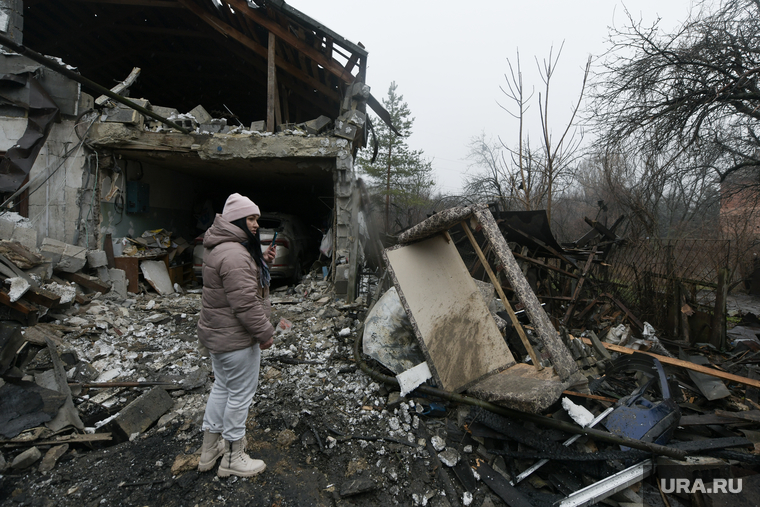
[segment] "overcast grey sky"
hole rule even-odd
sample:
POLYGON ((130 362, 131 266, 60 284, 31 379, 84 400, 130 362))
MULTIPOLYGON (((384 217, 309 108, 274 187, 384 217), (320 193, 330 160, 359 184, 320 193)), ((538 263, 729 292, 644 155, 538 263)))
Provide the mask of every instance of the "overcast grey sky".
MULTIPOLYGON (((386 98, 390 82, 395 81, 415 120, 412 135, 407 142, 412 149, 423 150, 426 158, 433 161, 438 189, 446 193, 458 193, 471 162, 467 158, 469 140, 483 132, 490 138, 500 137, 510 145, 517 141, 517 122, 497 104, 511 105, 500 89, 509 70, 507 58, 514 62, 519 48, 525 89, 535 88, 534 102, 542 85, 535 59, 545 60, 553 46, 555 53, 564 44, 550 96, 550 123, 557 138, 567 120, 580 88, 584 65, 589 55, 598 56, 605 51, 609 26, 622 26, 627 20, 624 8, 648 24, 660 18, 662 29, 670 30, 685 20, 692 5, 692 0, 576 0, 517 1, 497 0, 452 1, 394 0, 356 2, 352 0, 285 0, 291 5, 354 43, 362 42, 368 52, 367 82, 378 101, 386 98)), ((538 107, 536 101, 528 112, 531 136, 538 141, 538 107)))

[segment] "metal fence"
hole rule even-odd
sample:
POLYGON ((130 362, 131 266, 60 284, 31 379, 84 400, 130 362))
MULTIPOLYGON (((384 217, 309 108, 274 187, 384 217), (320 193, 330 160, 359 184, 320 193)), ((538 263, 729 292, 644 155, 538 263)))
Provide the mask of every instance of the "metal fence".
POLYGON ((729 266, 732 243, 728 240, 694 240, 644 240, 625 244, 616 248, 606 260, 605 265, 597 268, 595 275, 606 291, 617 295, 630 309, 635 311, 642 321, 647 321, 657 328, 665 330, 669 314, 672 319, 673 309, 682 309, 684 303, 694 310, 711 311, 715 297, 719 271, 729 266))

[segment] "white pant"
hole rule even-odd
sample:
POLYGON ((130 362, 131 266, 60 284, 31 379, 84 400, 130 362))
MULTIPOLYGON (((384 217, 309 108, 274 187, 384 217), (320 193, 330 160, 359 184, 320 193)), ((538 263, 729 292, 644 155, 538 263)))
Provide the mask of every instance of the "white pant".
POLYGON ((239 440, 245 436, 245 425, 249 409, 258 384, 261 352, 258 344, 248 348, 219 354, 211 354, 213 370, 215 378, 206 406, 202 428, 213 433, 221 433, 224 439, 231 442, 239 440))

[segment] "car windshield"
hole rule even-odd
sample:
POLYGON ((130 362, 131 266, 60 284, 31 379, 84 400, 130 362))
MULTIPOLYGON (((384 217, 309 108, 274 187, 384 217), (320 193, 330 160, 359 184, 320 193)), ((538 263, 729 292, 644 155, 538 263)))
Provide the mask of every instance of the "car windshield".
POLYGON ((281 220, 277 218, 260 217, 258 220, 259 227, 263 229, 276 229, 281 227, 281 220))

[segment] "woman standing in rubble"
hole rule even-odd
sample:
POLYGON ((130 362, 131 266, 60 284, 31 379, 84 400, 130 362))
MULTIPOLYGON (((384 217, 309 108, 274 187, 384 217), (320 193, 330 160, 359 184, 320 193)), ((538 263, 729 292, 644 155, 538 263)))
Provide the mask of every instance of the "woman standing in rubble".
POLYGON ((274 329, 270 321, 269 283, 270 279, 268 265, 275 258, 275 248, 273 244, 262 254, 258 229, 259 207, 246 197, 236 193, 228 197, 221 215, 217 214, 212 225, 205 234, 203 242, 204 247, 202 308, 198 325, 198 339, 210 352, 215 379, 206 407, 202 427, 204 434, 198 470, 205 471, 212 469, 220 456, 222 460, 217 473, 223 478, 231 475, 250 477, 262 472, 267 467, 263 461, 250 458, 246 453, 245 425, 249 409, 258 384, 261 351, 272 346, 274 329))

